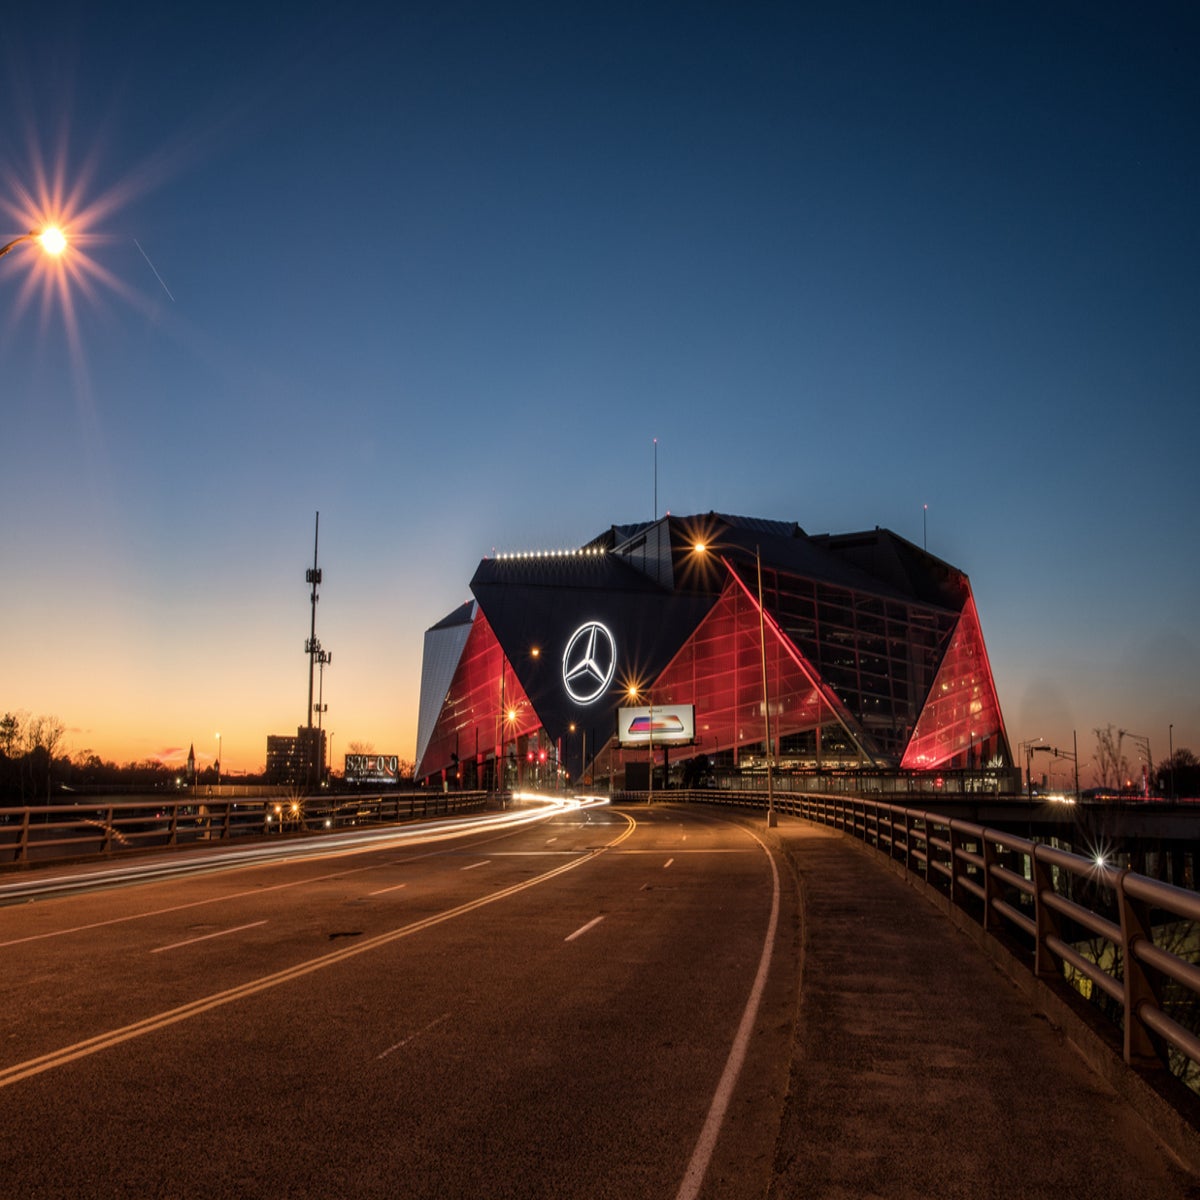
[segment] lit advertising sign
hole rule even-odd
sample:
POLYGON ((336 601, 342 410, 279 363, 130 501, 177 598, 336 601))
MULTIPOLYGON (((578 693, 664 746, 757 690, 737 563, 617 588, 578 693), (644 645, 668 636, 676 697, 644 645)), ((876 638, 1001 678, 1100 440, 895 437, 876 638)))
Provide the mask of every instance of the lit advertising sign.
POLYGON ((670 705, 662 706, 618 708, 618 740, 622 746, 657 744, 692 743, 695 739, 695 711, 693 705, 670 705))
POLYGON ((396 785, 399 781, 399 759, 398 755, 346 754, 344 776, 347 783, 386 785, 396 785))

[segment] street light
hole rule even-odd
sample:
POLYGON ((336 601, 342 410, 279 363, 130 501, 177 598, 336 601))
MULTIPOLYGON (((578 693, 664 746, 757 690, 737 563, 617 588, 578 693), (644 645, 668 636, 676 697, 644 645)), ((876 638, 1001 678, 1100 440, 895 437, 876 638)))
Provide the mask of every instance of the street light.
MULTIPOLYGON (((648 805, 652 803, 655 765, 653 746, 653 703, 652 698, 647 694, 648 713, 649 778, 648 805)), ((636 701, 639 697, 639 691, 636 684, 631 684, 628 690, 629 699, 636 701)))
POLYGON ((65 236, 59 228, 51 225, 46 227, 41 231, 32 230, 12 240, 0 248, 0 258, 17 246, 28 241, 38 241, 45 252, 53 256, 61 255, 65 251, 67 244, 65 236))
POLYGON ((773 771, 766 649, 761 560, 759 548, 756 544, 755 554, 756 560, 762 677, 767 767, 768 810, 767 823, 768 827, 774 827, 778 824, 773 802, 773 771))
POLYGON ((1168 766, 1169 768, 1169 798, 1173 801, 1175 797, 1175 777, 1173 747, 1173 723, 1168 726, 1169 748, 1168 766))
POLYGON ((1122 729, 1118 731, 1121 738, 1127 737, 1138 744, 1143 751, 1146 764, 1143 792, 1144 796, 1148 798, 1150 793, 1150 778, 1153 768, 1150 750, 1150 744, 1147 736, 1138 735, 1122 729))

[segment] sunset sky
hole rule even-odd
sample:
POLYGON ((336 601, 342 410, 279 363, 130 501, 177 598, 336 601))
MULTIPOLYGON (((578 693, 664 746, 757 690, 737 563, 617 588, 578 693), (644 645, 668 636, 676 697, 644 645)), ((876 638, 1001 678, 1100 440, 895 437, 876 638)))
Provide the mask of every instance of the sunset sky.
POLYGON ((970 575, 1011 741, 1078 742, 1086 784, 1098 726, 1120 728, 1200 753, 1200 71, 1200 10, 1189 4, 711 4, 279 6, 27 5, 0 27, 0 243, 57 219, 71 241, 57 261, 27 242, 0 259, 0 710, 57 715, 69 749, 117 760, 213 758, 220 731, 226 770, 259 770, 267 737, 305 722, 313 513, 321 511, 319 638, 334 656, 323 689, 336 763, 352 740, 413 757, 423 631, 463 600, 479 557, 498 551, 577 546, 610 525, 652 517, 657 436, 659 509, 791 518, 812 534, 885 526, 920 545, 941 556, 970 575))

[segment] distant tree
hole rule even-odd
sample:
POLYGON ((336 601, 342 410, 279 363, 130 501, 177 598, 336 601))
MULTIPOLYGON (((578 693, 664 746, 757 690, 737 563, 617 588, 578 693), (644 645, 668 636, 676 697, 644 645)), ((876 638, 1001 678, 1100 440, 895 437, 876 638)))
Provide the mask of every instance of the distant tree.
POLYGON ((23 751, 24 726, 27 714, 7 712, 0 720, 0 752, 10 759, 18 757, 23 751))
POLYGON ((1105 790, 1121 791, 1129 773, 1128 763, 1121 751, 1122 734, 1110 724, 1104 729, 1095 729, 1097 744, 1095 760, 1096 766, 1096 783, 1105 790))
POLYGON ((40 768, 44 766, 46 782, 46 802, 50 803, 52 795, 52 769, 55 757, 65 733, 65 726, 57 717, 42 715, 30 720, 26 730, 26 743, 29 749, 31 777, 35 764, 40 768))
POLYGON ((1200 759, 1188 749, 1181 748, 1174 751, 1172 757, 1159 763, 1155 769, 1152 782, 1156 793, 1163 796, 1173 795, 1177 797, 1193 798, 1200 797, 1200 759))
POLYGON ((346 752, 351 755, 371 755, 375 754, 375 748, 373 743, 360 741, 351 741, 348 745, 346 752))

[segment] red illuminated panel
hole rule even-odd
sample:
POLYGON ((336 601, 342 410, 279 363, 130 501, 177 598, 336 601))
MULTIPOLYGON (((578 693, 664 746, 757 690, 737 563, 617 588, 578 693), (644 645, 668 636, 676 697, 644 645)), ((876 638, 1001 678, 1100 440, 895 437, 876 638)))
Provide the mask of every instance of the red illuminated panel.
MULTIPOLYGON (((655 704, 694 704, 696 708, 696 734, 700 750, 706 754, 752 744, 760 748, 764 740, 762 650, 757 600, 732 571, 720 598, 652 687, 655 704)), ((779 630, 768 613, 765 634, 772 741, 831 722, 835 705, 841 718, 845 718, 844 708, 825 690, 818 691, 816 671, 779 630)))
POLYGON ((480 610, 477 614, 417 774, 421 779, 452 764, 455 753, 461 760, 492 754, 501 757, 499 746, 539 729, 541 723, 507 660, 487 620, 480 610))
POLYGON ((994 756, 1010 763, 1011 756, 973 597, 968 596, 957 626, 920 715, 901 764, 903 769, 934 769, 946 766, 985 766, 994 756))

